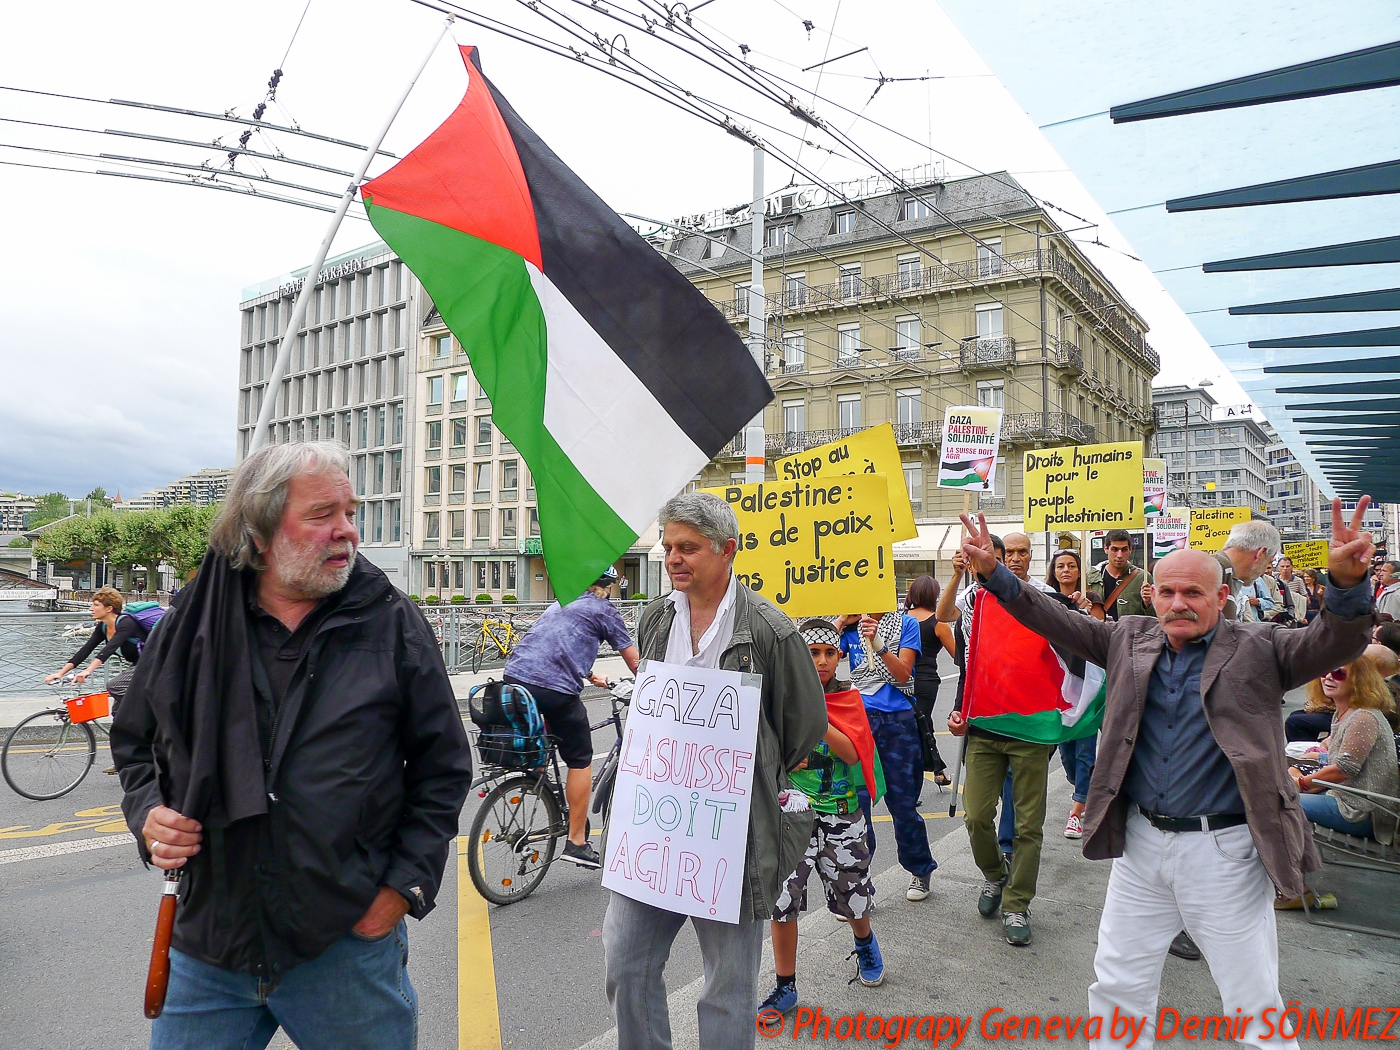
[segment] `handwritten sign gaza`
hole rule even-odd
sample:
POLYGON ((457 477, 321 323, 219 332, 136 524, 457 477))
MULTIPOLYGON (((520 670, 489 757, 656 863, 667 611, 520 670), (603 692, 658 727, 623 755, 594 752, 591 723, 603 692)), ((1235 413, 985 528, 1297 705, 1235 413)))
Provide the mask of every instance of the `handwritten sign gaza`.
POLYGON ((613 796, 602 886, 662 910, 732 923, 738 923, 753 782, 761 679, 756 675, 647 661, 639 668, 613 796))

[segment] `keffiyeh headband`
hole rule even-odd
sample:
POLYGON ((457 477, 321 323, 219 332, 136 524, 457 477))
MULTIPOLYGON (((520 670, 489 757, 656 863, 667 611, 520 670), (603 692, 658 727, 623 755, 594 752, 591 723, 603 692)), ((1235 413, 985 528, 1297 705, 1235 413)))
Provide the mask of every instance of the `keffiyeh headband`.
POLYGON ((834 648, 840 648, 840 637, 834 626, 825 620, 809 620, 803 624, 800 633, 807 645, 828 645, 834 648))

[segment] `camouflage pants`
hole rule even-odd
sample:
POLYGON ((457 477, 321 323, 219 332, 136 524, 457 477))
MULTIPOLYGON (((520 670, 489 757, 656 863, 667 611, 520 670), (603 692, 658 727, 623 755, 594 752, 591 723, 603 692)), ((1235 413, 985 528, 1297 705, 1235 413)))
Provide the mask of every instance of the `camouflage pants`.
POLYGON ((816 870, 824 888, 829 911, 847 919, 860 919, 870 914, 873 906, 873 884, 868 873, 870 854, 865 835, 865 819, 863 814, 840 815, 817 812, 815 816, 813 834, 803 858, 796 869, 785 881, 777 900, 772 919, 781 922, 794 920, 807 907, 807 883, 811 871, 816 870))

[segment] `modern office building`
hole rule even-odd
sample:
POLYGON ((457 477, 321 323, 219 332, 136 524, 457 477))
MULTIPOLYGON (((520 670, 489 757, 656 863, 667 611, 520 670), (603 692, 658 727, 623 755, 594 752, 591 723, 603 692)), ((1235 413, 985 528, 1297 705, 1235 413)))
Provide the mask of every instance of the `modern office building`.
MULTIPOLYGON (((358 520, 362 552, 404 590, 409 590, 411 532, 405 512, 413 493, 413 417, 417 330, 426 307, 416 279, 383 242, 377 242, 327 260, 320 274, 280 389, 273 419, 275 441, 340 440, 351 453, 350 478, 361 503, 358 520)), ((305 267, 244 290, 241 305, 237 455, 240 461, 247 455, 253 430, 296 296, 309 273, 305 267)))
POLYGON ((26 496, 15 494, 2 494, 0 498, 0 533, 19 533, 25 530, 27 516, 35 510, 37 505, 34 500, 26 496))
POLYGON ((181 505, 211 505, 221 502, 224 498, 233 473, 233 467, 223 468, 206 468, 178 479, 164 486, 147 491, 137 498, 127 501, 121 499, 119 494, 113 501, 113 509, 132 510, 153 509, 181 505))
MULTIPOLYGON (((1145 339, 1147 324, 1037 202, 1006 172, 944 182, 932 166, 901 173, 902 188, 878 176, 827 189, 794 185, 766 199, 764 259, 766 371, 777 396, 764 412, 769 460, 887 421, 894 423, 920 537, 895 546, 900 583, 923 572, 943 571, 956 545, 963 492, 936 488, 937 455, 945 406, 979 404, 1005 409, 995 492, 981 497, 980 507, 1001 532, 1019 528, 1023 518, 1021 454, 1026 448, 1147 439, 1152 427, 1151 383, 1159 368, 1158 356, 1145 339)), ((748 205, 682 219, 653 241, 747 337, 752 236, 748 205)), ((698 483, 712 486, 744 477, 742 435, 705 468, 698 483)))
POLYGON ((1330 513, 1324 518, 1321 512, 1322 501, 1318 486, 1307 473, 1287 445, 1280 441, 1272 426, 1267 423, 1261 424, 1268 442, 1265 448, 1268 519, 1278 528, 1286 543, 1324 537, 1324 523, 1330 526, 1330 513))
POLYGON ((1173 385, 1152 390, 1157 427, 1152 444, 1154 455, 1167 461, 1170 506, 1206 507, 1249 506, 1262 516, 1268 513, 1269 488, 1264 452, 1271 440, 1248 406, 1218 405, 1205 386, 1173 385))

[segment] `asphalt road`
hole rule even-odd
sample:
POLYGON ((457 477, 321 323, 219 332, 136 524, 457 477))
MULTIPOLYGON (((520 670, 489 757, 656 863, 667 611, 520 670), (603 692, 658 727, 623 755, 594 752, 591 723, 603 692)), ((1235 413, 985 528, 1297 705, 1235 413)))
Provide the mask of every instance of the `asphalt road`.
MULTIPOLYGON (((37 1050, 134 1049, 147 1046, 149 1025, 142 1015, 143 989, 160 886, 159 873, 144 869, 120 816, 120 785, 100 771, 110 763, 104 747, 91 774, 70 796, 51 802, 25 801, 0 782, 0 988, 0 1046, 37 1050)), ((598 875, 557 861, 533 896, 506 908, 489 907, 492 963, 471 949, 458 967, 458 858, 450 857, 436 908, 422 923, 410 922, 410 974, 420 996, 420 1048, 444 1050, 458 1046, 458 998, 495 982, 502 1048, 572 1050, 612 1027, 603 985, 601 928, 608 900, 598 875)), ((688 926, 677 939, 666 973, 672 990, 702 975, 699 950, 688 926)), ((891 827, 887 820, 877 822, 876 873, 897 864, 891 827)), ((929 783, 921 806, 924 813, 947 813, 948 795, 929 783)), ((927 821, 936 859, 939 839, 961 828, 961 821, 944 818, 927 821)), ((595 734, 595 754, 604 754, 614 738, 610 727, 595 734)), ((588 703, 592 721, 604 718, 608 705, 604 697, 588 703)), ((944 682, 938 714, 950 709, 953 681, 944 682)), ((460 821, 464 831, 479 799, 472 795, 460 821)), ((950 737, 939 738, 945 759, 953 757, 950 737)), ((468 883, 466 907, 481 907, 468 883)), ((292 1045, 280 1032, 271 1045, 280 1049, 292 1045)), ((475 1032, 477 1014, 463 1019, 475 1032)))

